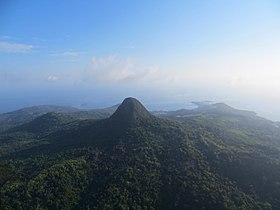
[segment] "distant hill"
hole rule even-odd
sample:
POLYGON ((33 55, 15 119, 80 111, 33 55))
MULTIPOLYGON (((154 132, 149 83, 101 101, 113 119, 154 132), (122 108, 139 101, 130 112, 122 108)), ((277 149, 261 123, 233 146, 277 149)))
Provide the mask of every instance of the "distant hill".
POLYGON ((49 112, 62 113, 68 113, 75 112, 79 111, 79 110, 75 108, 62 106, 46 105, 42 105, 40 106, 36 106, 20 109, 15 111, 2 114, 0 114, 0 125, 4 124, 5 126, 10 127, 16 125, 22 124, 30 121, 40 116, 49 112))
POLYGON ((194 109, 182 109, 174 111, 169 111, 155 112, 155 115, 159 116, 178 117, 186 117, 196 115, 200 115, 204 114, 209 115, 222 115, 241 116, 256 117, 256 113, 251 111, 241 110, 236 109, 227 105, 223 103, 218 103, 210 104, 212 103, 192 102, 198 107, 194 109))
POLYGON ((75 121, 75 118, 71 117, 71 115, 59 113, 50 112, 48 113, 40 116, 29 122, 19 126, 13 128, 8 131, 9 132, 21 132, 19 131, 26 132, 35 133, 39 135, 40 134, 50 132, 60 128, 64 125, 73 121, 75 121))
POLYGON ((0 135, 0 209, 161 209, 165 210, 202 209, 280 209, 280 133, 279 124, 259 117, 251 112, 236 110, 224 104, 214 104, 192 110, 182 110, 160 114, 160 118, 153 115, 135 98, 126 98, 113 114, 103 119, 94 119, 87 117, 85 111, 79 116, 78 112, 64 113, 48 113, 40 116, 28 122, 4 131, 0 135))
POLYGON ((117 106, 101 109, 84 110, 80 110, 76 108, 64 106, 44 105, 40 105, 42 106, 36 106, 25 108, 11 112, 2 114, 0 114, 0 132, 7 129, 26 123, 31 121, 38 117, 48 113, 63 113, 68 115, 73 118, 80 119, 101 119, 109 117, 112 113, 116 110, 117 106))

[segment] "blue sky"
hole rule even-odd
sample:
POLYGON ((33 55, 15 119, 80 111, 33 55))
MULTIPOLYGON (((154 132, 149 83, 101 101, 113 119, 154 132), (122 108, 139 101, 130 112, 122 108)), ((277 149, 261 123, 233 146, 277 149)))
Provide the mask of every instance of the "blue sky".
POLYGON ((108 106, 119 102, 126 96, 135 96, 152 109, 163 109, 180 108, 195 100, 210 100, 227 103, 238 108, 253 110, 271 119, 280 120, 280 58, 280 1, 235 0, 179 1, 150 0, 132 1, 127 0, 73 1, 4 0, 0 4, 0 112, 8 111, 26 106, 42 104, 53 104, 68 105, 86 108, 108 106))

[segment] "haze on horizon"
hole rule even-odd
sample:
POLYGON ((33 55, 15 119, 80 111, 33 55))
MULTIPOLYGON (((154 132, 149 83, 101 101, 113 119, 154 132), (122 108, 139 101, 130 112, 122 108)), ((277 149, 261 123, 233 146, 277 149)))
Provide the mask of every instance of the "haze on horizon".
POLYGON ((190 101, 207 100, 226 103, 237 108, 255 111, 260 115, 273 120, 280 120, 280 2, 275 0, 258 1, 220 1, 216 0, 206 1, 158 1, 131 1, 127 0, 113 1, 65 1, 12 0, 14 1, 0 1, 0 113, 28 106, 46 104, 68 105, 77 107, 88 108, 109 106, 120 102, 127 96, 136 97, 152 109, 169 109, 184 108, 190 101))

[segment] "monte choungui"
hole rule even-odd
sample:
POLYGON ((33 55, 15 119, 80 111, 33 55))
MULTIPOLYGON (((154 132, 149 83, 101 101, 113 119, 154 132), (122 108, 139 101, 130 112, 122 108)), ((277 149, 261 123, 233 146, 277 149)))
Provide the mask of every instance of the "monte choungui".
POLYGON ((280 124, 257 116, 254 112, 238 110, 222 103, 212 104, 198 104, 197 108, 190 110, 164 111, 150 112, 135 98, 127 98, 118 106, 93 110, 81 110, 70 107, 52 106, 36 106, 0 115, 0 210, 21 209, 35 210, 52 209, 96 209, 150 210, 154 209, 163 210, 206 209, 204 210, 235 209, 253 210, 258 209, 280 209, 280 124))

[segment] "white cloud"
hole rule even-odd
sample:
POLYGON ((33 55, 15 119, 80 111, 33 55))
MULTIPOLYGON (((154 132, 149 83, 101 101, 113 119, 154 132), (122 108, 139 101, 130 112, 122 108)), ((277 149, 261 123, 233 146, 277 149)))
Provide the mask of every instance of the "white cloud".
POLYGON ((160 75, 160 71, 158 66, 150 66, 146 68, 146 69, 142 71, 137 74, 132 75, 131 77, 127 78, 127 80, 134 81, 149 81, 157 79, 160 75))
POLYGON ((129 46, 125 46, 124 48, 129 49, 133 49, 137 48, 133 45, 127 45, 129 46))
POLYGON ((71 51, 65 51, 67 52, 55 53, 51 53, 52 56, 64 56, 73 57, 77 57, 82 55, 86 53, 82 52, 79 52, 71 51))
POLYGON ((29 51, 33 49, 35 47, 32 45, 25 44, 10 42, 2 42, 4 41, 0 42, 0 52, 9 53, 24 53, 29 51))
POLYGON ((33 41, 40 42, 49 42, 52 40, 48 39, 39 37, 32 37, 33 41))
POLYGON ((2 40, 16 40, 17 38, 11 36, 5 35, 1 35, 0 38, 2 40))
POLYGON ((132 59, 128 58, 122 58, 118 56, 114 56, 100 57, 93 57, 92 60, 92 68, 91 72, 94 79, 103 82, 113 82, 125 80, 135 74, 132 70, 134 66, 134 62, 132 59))
POLYGON ((139 68, 134 60, 130 58, 125 58, 114 55, 104 57, 92 57, 92 64, 91 68, 88 72, 85 80, 89 81, 100 82, 114 83, 119 82, 141 82, 146 81, 157 78, 159 71, 159 67, 153 66, 146 68, 139 68))
POLYGON ((57 81, 59 78, 58 77, 54 75, 51 75, 47 77, 47 80, 50 81, 57 81))

